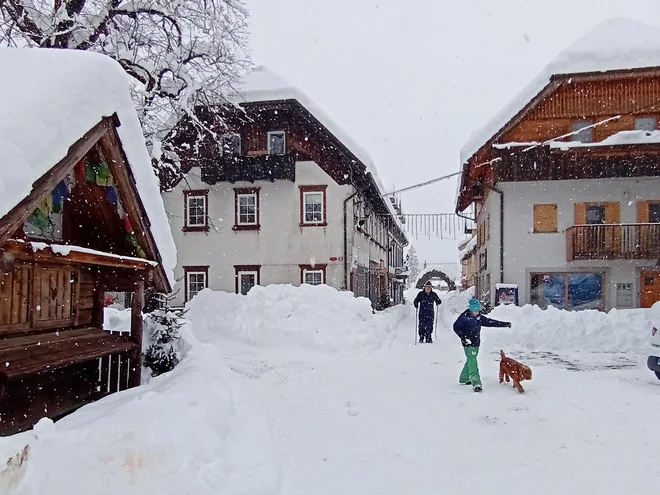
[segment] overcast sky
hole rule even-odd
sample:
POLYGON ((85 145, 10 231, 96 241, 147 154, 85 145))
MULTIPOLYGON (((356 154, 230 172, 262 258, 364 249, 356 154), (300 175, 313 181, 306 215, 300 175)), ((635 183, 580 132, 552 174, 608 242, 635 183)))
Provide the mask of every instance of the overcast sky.
MULTIPOLYGON (((660 2, 656 0, 517 0, 380 0, 246 0, 251 12, 251 44, 254 62, 266 65, 304 91, 372 155, 385 187, 402 187, 456 171, 459 166, 459 150, 475 129, 483 125, 556 55, 604 18, 621 16, 660 25, 660 2)), ((456 180, 447 181, 402 195, 404 210, 409 213, 438 213, 454 211, 456 180)), ((412 239, 421 261, 438 262, 457 260, 456 242, 412 239)))

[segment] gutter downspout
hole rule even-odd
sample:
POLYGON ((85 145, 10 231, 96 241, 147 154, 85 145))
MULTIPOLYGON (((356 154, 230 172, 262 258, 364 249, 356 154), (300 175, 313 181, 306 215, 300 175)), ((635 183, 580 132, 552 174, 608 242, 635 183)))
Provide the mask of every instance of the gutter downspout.
POLYGON ((349 272, 348 265, 348 236, 347 213, 347 206, 348 202, 358 195, 361 191, 356 188, 355 192, 348 196, 343 202, 343 214, 344 244, 343 248, 344 254, 344 278, 345 290, 349 291, 349 283, 348 276, 349 272))
POLYGON ((500 195, 500 200, 500 283, 504 283, 504 196, 503 191, 487 184, 484 184, 484 186, 500 195))

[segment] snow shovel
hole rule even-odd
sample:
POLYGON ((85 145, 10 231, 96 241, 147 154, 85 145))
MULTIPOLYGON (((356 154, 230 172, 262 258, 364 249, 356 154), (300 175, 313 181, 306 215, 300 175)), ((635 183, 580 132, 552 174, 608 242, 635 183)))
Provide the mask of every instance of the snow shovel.
POLYGON ((437 306, 435 309, 434 328, 434 339, 437 340, 437 321, 438 317, 439 309, 437 306))

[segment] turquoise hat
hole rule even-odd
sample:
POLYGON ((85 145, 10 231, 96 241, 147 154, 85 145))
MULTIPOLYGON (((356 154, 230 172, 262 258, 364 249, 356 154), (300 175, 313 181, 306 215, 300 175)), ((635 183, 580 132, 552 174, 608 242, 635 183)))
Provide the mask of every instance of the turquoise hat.
POLYGON ((472 311, 478 312, 482 310, 482 306, 478 300, 473 298, 469 302, 469 310, 472 311))

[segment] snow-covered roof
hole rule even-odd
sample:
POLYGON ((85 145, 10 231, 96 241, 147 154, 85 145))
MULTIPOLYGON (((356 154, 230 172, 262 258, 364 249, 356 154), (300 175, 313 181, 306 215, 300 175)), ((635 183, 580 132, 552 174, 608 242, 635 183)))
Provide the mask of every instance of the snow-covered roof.
POLYGON ((476 246, 477 241, 477 237, 473 236, 465 245, 460 251, 459 249, 459 260, 463 260, 466 256, 472 252, 476 246))
POLYGON ((585 35, 561 53, 506 106, 484 126, 475 132, 461 150, 460 159, 462 164, 468 160, 487 142, 494 136, 549 84, 553 75, 564 75, 655 67, 660 67, 660 29, 635 21, 623 18, 613 18, 601 22, 585 35))
POLYGON ((164 269, 171 284, 176 263, 176 249, 135 108, 129 92, 129 78, 119 64, 111 58, 95 53, 73 50, 26 48, 0 48, 0 67, 3 72, 0 83, 0 219, 32 192, 32 184, 68 154, 69 147, 104 118, 117 113, 121 124, 117 131, 135 179, 136 185, 151 225, 151 231, 161 255, 164 269))
MULTIPOLYGON (((371 174, 381 194, 387 193, 377 172, 375 164, 367 151, 360 145, 338 124, 317 105, 309 96, 264 65, 260 65, 244 75, 240 85, 233 94, 228 95, 228 99, 235 103, 261 102, 283 100, 296 100, 352 153, 365 167, 367 172, 371 174)), ((404 236, 406 235, 395 208, 387 198, 382 199, 404 236)))
POLYGON ((565 150, 571 148, 590 147, 613 146, 649 144, 656 144, 660 143, 660 131, 625 130, 610 136, 603 140, 598 142, 587 143, 576 141, 565 142, 557 141, 549 143, 550 148, 565 150))

